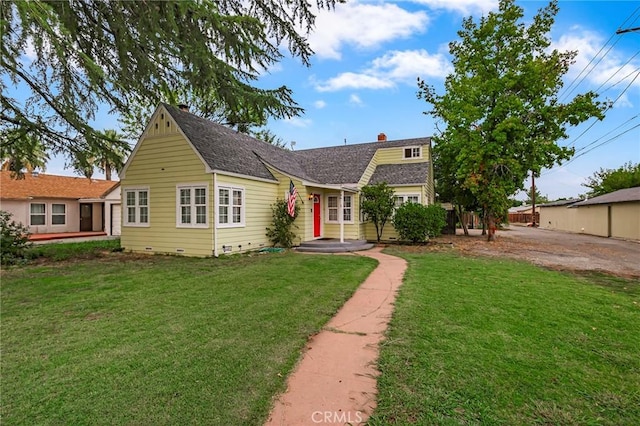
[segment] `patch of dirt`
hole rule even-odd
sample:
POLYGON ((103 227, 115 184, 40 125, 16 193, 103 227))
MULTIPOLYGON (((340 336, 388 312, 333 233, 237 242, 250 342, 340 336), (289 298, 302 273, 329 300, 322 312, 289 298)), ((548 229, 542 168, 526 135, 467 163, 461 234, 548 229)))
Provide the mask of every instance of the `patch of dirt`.
POLYGON ((402 247, 414 252, 440 250, 453 248, 468 255, 504 257, 525 260, 544 267, 560 270, 601 272, 617 276, 636 279, 640 278, 640 242, 615 239, 534 228, 511 226, 497 233, 497 239, 493 242, 487 242, 480 230, 470 230, 470 236, 458 235, 449 235, 438 237, 433 243, 426 245, 402 247))

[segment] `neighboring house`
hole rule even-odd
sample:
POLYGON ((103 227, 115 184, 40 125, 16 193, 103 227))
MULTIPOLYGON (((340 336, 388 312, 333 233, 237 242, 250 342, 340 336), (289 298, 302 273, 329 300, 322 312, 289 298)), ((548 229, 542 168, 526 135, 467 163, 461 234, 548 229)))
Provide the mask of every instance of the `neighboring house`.
POLYGON ((30 232, 34 234, 94 231, 103 231, 109 235, 118 235, 121 230, 111 227, 118 221, 111 218, 112 206, 120 205, 119 182, 38 173, 26 173, 23 179, 12 179, 9 171, 0 171, 0 209, 13 214, 12 219, 28 227, 30 232))
MULTIPOLYGON (((120 174, 123 204, 122 245, 126 250, 206 256, 242 252, 271 245, 266 236, 266 228, 272 224, 272 204, 288 196, 290 181, 298 191, 299 216, 295 220, 296 243, 322 238, 351 239, 376 239, 373 225, 363 220, 360 213, 360 188, 369 183, 386 182, 395 189, 398 203, 410 201, 425 204, 433 204, 434 194, 430 138, 389 141, 380 133, 378 142, 295 151, 285 150, 192 114, 185 110, 162 104, 156 110, 120 174)), ((390 222, 384 238, 394 238, 390 222)))
POLYGON ((635 240, 640 240, 640 186, 617 191, 590 199, 584 200, 567 200, 541 205, 540 228, 555 229, 571 232, 635 240))

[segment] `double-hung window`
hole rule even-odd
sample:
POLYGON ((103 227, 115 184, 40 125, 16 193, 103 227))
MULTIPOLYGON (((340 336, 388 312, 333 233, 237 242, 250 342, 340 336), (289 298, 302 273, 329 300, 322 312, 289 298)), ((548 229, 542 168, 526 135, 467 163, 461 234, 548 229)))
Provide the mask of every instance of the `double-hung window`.
MULTIPOLYGON (((339 214, 340 196, 336 194, 337 195, 327 195, 327 222, 334 223, 339 223, 339 214)), ((343 222, 353 223, 353 195, 344 195, 343 198, 342 214, 342 218, 343 222)))
POLYGON ((217 191, 218 193, 218 211, 217 222, 219 227, 239 227, 244 226, 245 209, 244 202, 244 188, 238 187, 219 186, 217 191))
POLYGON ((149 206, 149 188, 131 189, 124 189, 124 198, 126 211, 125 216, 125 226, 149 226, 149 217, 150 213, 149 206))
POLYGON ((52 212, 51 225, 66 225, 66 204, 52 204, 52 212))
POLYGON ((36 226, 45 225, 46 219, 46 205, 43 203, 31 203, 30 206, 30 226, 36 226))
POLYGON ((176 227, 208 227, 207 199, 207 184, 197 184, 195 185, 178 185, 176 192, 177 209, 176 214, 176 227))

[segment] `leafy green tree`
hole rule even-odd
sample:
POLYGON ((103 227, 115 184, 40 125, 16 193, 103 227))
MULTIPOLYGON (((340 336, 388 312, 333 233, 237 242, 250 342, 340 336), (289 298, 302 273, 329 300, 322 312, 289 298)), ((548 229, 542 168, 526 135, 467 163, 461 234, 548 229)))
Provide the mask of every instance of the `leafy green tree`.
MULTIPOLYGON (((15 125, 41 140, 48 151, 69 154, 74 159, 106 139, 90 124, 100 105, 106 104, 112 112, 123 117, 164 101, 172 103, 188 103, 204 117, 223 116, 230 123, 264 124, 269 117, 282 118, 299 115, 303 110, 293 100, 291 90, 285 86, 269 89, 258 87, 255 83, 259 75, 285 57, 281 47, 286 46, 290 54, 308 65, 312 52, 306 38, 315 23, 314 4, 303 0, 242 0, 96 1, 35 1, 7 0, 0 3, 0 129, 15 125), (10 96, 9 88, 25 87, 31 94, 24 102, 10 96)), ((332 8, 336 0, 316 0, 318 8, 332 8)))
POLYGON ((283 139, 279 137, 270 130, 268 129, 259 129, 261 130, 252 131, 250 132, 251 136, 275 146, 286 149, 287 148, 287 144, 283 139))
POLYGON ((557 0, 539 10, 528 25, 522 23, 523 9, 515 4, 515 0, 500 0, 498 12, 492 12, 475 22, 471 17, 464 20, 459 34, 460 40, 450 43, 449 48, 453 61, 454 72, 447 77, 445 83, 446 94, 438 95, 433 87, 419 79, 418 96, 434 106, 429 114, 443 121, 447 127, 435 137, 434 152, 446 157, 452 174, 462 187, 470 192, 485 212, 489 228, 488 240, 493 241, 497 220, 504 216, 508 207, 508 198, 522 187, 529 171, 539 173, 541 169, 570 158, 574 151, 557 145, 556 141, 567 137, 567 125, 576 125, 592 117, 603 118, 606 106, 596 100, 597 96, 593 91, 577 95, 568 103, 559 102, 558 93, 562 86, 562 78, 575 58, 576 52, 551 51, 549 33, 558 10, 557 0))
POLYGON ((395 207, 394 190, 388 186, 386 182, 382 182, 377 184, 364 186, 361 190, 361 210, 369 221, 373 222, 376 230, 377 242, 380 242, 384 227, 393 214, 395 207))
POLYGON ((295 212, 294 216, 289 215, 288 208, 288 204, 286 200, 278 200, 276 203, 272 204, 272 226, 266 228, 266 235, 275 247, 291 248, 296 235, 292 229, 293 227, 298 228, 294 223, 299 213, 299 205, 295 204, 295 212))
POLYGON ((95 157, 94 161, 97 168, 105 174, 105 180, 111 180, 113 171, 119 172, 123 167, 126 160, 131 151, 131 147, 127 142, 123 141, 123 136, 119 134, 116 130, 108 129, 102 132, 108 145, 94 149, 94 153, 95 157))
MULTIPOLYGON (((536 205, 547 203, 550 201, 546 195, 542 195, 536 185, 535 194, 535 201, 536 205)), ((532 188, 528 188, 530 189, 527 192, 527 198, 524 202, 528 205, 532 205, 533 200, 532 195, 533 195, 532 188)))
POLYGON ((438 200, 442 202, 449 202, 453 204, 456 215, 465 235, 469 235, 467 224, 463 217, 463 212, 476 212, 480 207, 476 198, 470 189, 463 186, 462 181, 457 177, 458 169, 455 153, 452 149, 456 146, 448 145, 444 145, 433 150, 434 169, 436 188, 436 192, 438 195, 438 200))
POLYGON ((393 225, 399 236, 402 241, 409 241, 416 243, 425 241, 429 233, 429 214, 427 208, 421 204, 411 202, 407 202, 397 208, 393 217, 393 225))
POLYGON ((622 189, 640 186, 640 163, 634 164, 629 162, 616 169, 605 169, 601 168, 590 177, 581 185, 591 189, 587 194, 591 197, 599 196, 622 189))
POLYGON ((10 171, 12 176, 19 179, 24 178, 24 171, 31 172, 38 168, 44 171, 49 157, 41 140, 24 129, 11 128, 0 132, 0 139, 2 142, 0 145, 0 156, 2 163, 1 167, 3 171, 10 171))

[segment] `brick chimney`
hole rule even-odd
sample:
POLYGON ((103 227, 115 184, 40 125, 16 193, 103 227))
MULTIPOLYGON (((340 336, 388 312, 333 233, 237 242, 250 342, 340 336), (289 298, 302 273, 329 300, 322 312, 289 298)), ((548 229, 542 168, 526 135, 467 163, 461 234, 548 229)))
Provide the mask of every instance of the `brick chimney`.
POLYGON ((177 105, 180 110, 185 112, 189 112, 189 106, 185 104, 180 104, 178 105, 177 105))
POLYGON ((385 133, 379 133, 378 136, 377 140, 380 142, 383 142, 387 140, 387 137, 385 133))

